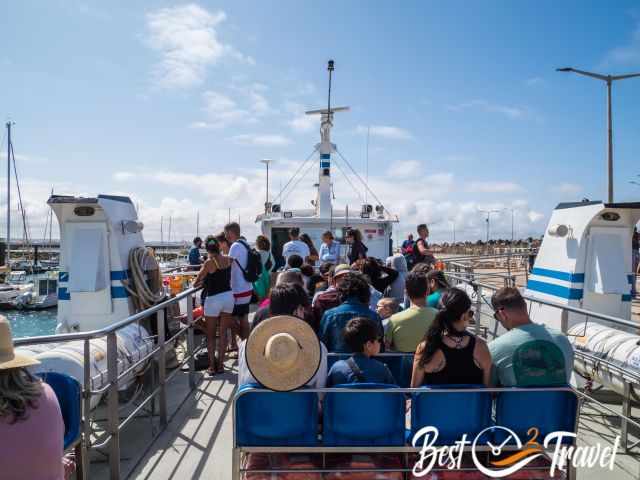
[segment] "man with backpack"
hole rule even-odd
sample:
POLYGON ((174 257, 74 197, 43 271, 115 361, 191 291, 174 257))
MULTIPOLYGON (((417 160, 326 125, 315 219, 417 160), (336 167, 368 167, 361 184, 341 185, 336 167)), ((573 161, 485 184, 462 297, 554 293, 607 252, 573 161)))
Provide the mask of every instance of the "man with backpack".
POLYGON ((262 265, 260 255, 255 249, 251 248, 247 242, 241 236, 239 223, 232 222, 224 226, 225 237, 231 245, 228 255, 234 258, 231 274, 231 285, 235 303, 234 309, 232 314, 238 327, 238 333, 241 339, 247 339, 249 332, 249 325, 248 321, 249 307, 253 292, 253 284, 259 277, 262 271, 262 265))

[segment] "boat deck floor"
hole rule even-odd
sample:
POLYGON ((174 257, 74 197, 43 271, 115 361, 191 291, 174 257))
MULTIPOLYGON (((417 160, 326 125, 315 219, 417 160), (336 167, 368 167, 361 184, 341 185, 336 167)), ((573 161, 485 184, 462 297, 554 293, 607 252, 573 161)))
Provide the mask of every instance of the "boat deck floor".
MULTIPOLYGON (((148 417, 135 420, 121 434, 122 459, 121 464, 121 478, 141 479, 186 479, 229 480, 232 474, 232 426, 231 403, 236 388, 237 360, 232 360, 227 363, 228 373, 211 377, 199 373, 200 381, 194 392, 188 393, 187 373, 180 373, 168 387, 169 410, 171 417, 166 429, 153 440, 148 417)), ((581 416, 578 445, 611 445, 619 430, 619 418, 607 415, 591 406, 584 405, 581 416)), ((619 451, 616 457, 615 468, 612 472, 600 468, 578 469, 578 479, 592 480, 627 480, 640 478, 640 447, 628 454, 619 451)), ((106 458, 95 457, 92 463, 90 478, 110 478, 106 458)), ((598 400, 616 411, 620 410, 620 397, 609 392, 598 393, 598 400)), ((640 441, 640 431, 630 428, 630 442, 640 441)), ((633 417, 640 418, 640 405, 633 409, 633 417)))

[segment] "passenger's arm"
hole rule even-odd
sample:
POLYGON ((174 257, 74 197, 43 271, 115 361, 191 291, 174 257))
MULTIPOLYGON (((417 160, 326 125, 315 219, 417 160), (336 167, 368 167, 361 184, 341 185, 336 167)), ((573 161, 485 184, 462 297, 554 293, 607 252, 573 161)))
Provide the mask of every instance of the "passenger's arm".
POLYGON ((416 247, 417 247, 420 254, 422 255, 426 255, 430 253, 429 249, 427 248, 424 240, 418 240, 416 243, 416 247))
POLYGON ((474 360, 478 366, 483 370, 483 383, 486 387, 490 387, 492 384, 492 360, 491 355, 486 343, 483 339, 476 337, 476 345, 474 351, 474 360))
POLYGON ((212 262, 210 260, 206 260, 208 261, 205 261, 200 270, 194 282, 194 287, 199 288, 202 284, 204 278, 208 272, 209 266, 212 262))
POLYGON ((424 378, 424 370, 420 364, 420 359, 424 350, 425 346, 424 341, 418 345, 415 353, 413 363, 412 373, 411 378, 411 388, 416 388, 422 385, 424 378))

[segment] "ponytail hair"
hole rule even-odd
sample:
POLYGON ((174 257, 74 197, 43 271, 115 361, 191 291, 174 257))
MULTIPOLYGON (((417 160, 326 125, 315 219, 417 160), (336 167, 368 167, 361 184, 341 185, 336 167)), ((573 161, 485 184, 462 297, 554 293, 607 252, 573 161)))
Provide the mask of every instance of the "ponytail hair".
POLYGON ((442 295, 440 301, 442 307, 438 312, 433 322, 427 331, 423 339, 425 346, 418 363, 423 367, 429 362, 434 355, 443 346, 443 337, 446 332, 450 332, 454 330, 453 324, 461 318, 471 307, 471 301, 467 293, 460 289, 456 288, 449 288, 442 295))

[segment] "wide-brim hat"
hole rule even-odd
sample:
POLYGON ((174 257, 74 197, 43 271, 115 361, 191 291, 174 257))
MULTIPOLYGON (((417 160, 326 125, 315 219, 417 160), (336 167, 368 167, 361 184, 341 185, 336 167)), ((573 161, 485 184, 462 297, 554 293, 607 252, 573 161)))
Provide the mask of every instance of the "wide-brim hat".
POLYGON ((333 276, 336 278, 338 277, 346 274, 353 273, 353 271, 350 266, 351 265, 345 264, 339 264, 335 267, 333 276))
POLYGON ((29 356, 18 353, 16 353, 13 344, 11 329, 8 319, 0 314, 0 370, 4 370, 8 369, 38 365, 40 362, 29 356))
POLYGON ((321 351, 320 340, 309 324, 298 318, 291 316, 276 316, 260 322, 252 331, 246 343, 245 350, 246 363, 253 377, 266 388, 277 391, 291 391, 306 385, 315 375, 319 368, 321 359, 321 351))

